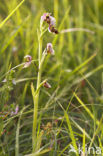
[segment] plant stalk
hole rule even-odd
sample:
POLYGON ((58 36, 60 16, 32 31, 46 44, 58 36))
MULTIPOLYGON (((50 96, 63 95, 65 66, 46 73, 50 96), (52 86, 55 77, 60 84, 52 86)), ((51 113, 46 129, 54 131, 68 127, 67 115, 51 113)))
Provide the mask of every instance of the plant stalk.
MULTIPOLYGON (((37 130, 37 122, 38 108, 39 96, 39 92, 40 92, 39 90, 36 96, 35 97, 34 104, 34 108, 33 123, 33 130, 32 139, 33 153, 35 151, 37 139, 36 128, 37 130)), ((37 91, 39 87, 41 82, 41 72, 42 66, 40 64, 41 64, 42 54, 42 36, 40 36, 39 39, 39 53, 38 58, 39 62, 39 67, 37 79, 37 84, 36 89, 37 91)))

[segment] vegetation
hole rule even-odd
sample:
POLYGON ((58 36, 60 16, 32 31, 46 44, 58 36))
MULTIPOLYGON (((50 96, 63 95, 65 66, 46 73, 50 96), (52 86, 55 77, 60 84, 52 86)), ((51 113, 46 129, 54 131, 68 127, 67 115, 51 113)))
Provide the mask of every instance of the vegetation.
POLYGON ((103 107, 103 76, 102 72, 103 68, 103 51, 102 53, 103 46, 102 42, 103 36, 103 21, 102 17, 103 11, 103 0, 76 0, 78 1, 70 0, 44 0, 39 1, 37 0, 7 0, 1 0, 0 3, 0 156, 37 156, 41 155, 48 156, 72 156, 103 155, 103 118, 102 113, 103 107), (48 31, 48 23, 45 22, 40 25, 41 16, 45 13, 51 13, 51 16, 55 17, 56 21, 56 29, 60 33, 53 33, 48 31), (47 54, 47 43, 51 43, 55 52, 55 55, 47 54), (80 152, 80 148, 82 148, 82 152, 80 152), (89 148, 90 154, 88 151, 89 148))

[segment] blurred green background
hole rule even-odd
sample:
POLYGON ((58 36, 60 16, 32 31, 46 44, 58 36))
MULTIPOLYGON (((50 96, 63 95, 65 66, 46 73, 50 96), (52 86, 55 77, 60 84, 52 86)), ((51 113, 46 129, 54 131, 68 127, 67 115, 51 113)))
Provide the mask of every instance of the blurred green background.
MULTIPOLYGON (((61 126, 61 121, 64 117, 64 113, 60 105, 66 110, 69 103, 69 110, 67 111, 71 118, 73 129, 77 138, 81 141, 82 135, 80 130, 77 125, 81 126, 81 128, 86 130, 87 134, 91 136, 95 133, 96 127, 96 120, 101 119, 103 108, 102 106, 103 102, 103 76, 102 72, 103 64, 103 42, 102 44, 103 36, 103 0, 28 0, 25 1, 0 29, 0 111, 4 116, 0 118, 1 122, 0 131, 1 136, 0 143, 0 148, 1 156, 6 155, 13 156, 15 152, 15 137, 18 117, 11 117, 10 112, 18 105, 20 110, 22 110, 24 106, 29 106, 25 111, 21 121, 20 134, 20 152, 22 156, 31 152, 31 138, 32 124, 33 102, 30 86, 32 81, 36 86, 37 69, 38 61, 36 64, 32 64, 29 68, 23 69, 20 67, 12 71, 5 75, 10 69, 24 62, 24 56, 28 54, 31 55, 34 60, 37 59, 38 53, 38 47, 37 28, 39 30, 40 18, 44 12, 50 12, 56 19, 56 26, 60 32, 65 29, 74 28, 84 28, 93 31, 94 33, 82 31, 78 31, 65 33, 61 33, 57 35, 53 35, 48 32, 45 35, 43 41, 43 49, 45 49, 47 43, 52 42, 55 50, 55 57, 48 56, 43 66, 42 80, 47 78, 52 87, 49 91, 42 87, 39 103, 39 112, 38 121, 40 128, 42 124, 46 125, 48 122, 52 122, 52 126, 53 133, 57 133, 59 128, 61 129, 61 133, 57 136, 56 140, 54 139, 55 144, 60 140, 58 145, 52 145, 55 147, 47 156, 58 155, 70 141, 70 137, 64 121, 61 126), (92 113, 93 117, 93 121, 86 110, 77 99, 76 97, 72 97, 75 91, 78 96, 92 113), (58 125, 54 125, 54 120, 58 119, 58 125), (16 85, 11 82, 15 79, 16 85), (6 77, 7 82, 2 82, 6 77)), ((21 1, 17 0, 0 0, 0 23, 4 20, 21 1)), ((52 133, 50 136, 44 136, 43 145, 47 145, 50 140, 53 141, 52 133)), ((100 132, 99 136, 102 144, 102 133, 100 132)), ((94 142, 98 145, 100 143, 97 138, 94 142)), ((68 150, 64 150, 64 155, 67 155, 68 150)))

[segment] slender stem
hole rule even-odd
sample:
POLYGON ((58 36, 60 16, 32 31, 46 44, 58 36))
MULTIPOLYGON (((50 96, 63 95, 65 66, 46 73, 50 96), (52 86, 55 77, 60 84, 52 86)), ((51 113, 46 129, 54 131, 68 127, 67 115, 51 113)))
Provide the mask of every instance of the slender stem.
POLYGON ((40 37, 39 42, 39 68, 37 82, 37 90, 39 86, 41 81, 41 68, 40 63, 41 65, 42 52, 42 37, 40 37))
POLYGON ((23 113, 23 111, 24 111, 26 107, 25 107, 21 110, 20 114, 17 125, 16 135, 16 139, 15 150, 15 156, 19 156, 19 140, 20 126, 21 117, 23 113))
MULTIPOLYGON (((32 136, 33 150, 34 153, 36 145, 37 139, 36 132, 37 126, 37 122, 38 108, 39 94, 39 90, 36 96, 35 95, 34 108, 33 123, 33 132, 32 136)), ((42 52, 42 38, 40 35, 39 42, 39 57, 38 55, 39 61, 39 67, 37 80, 37 84, 36 91, 38 89, 41 82, 41 71, 42 67, 41 66, 42 52)))

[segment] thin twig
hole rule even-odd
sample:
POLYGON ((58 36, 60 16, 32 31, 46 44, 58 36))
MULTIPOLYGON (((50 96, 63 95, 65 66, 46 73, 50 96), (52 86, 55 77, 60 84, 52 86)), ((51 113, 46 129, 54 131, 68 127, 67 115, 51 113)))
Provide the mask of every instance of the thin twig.
POLYGON ((65 33, 78 31, 82 31, 87 32, 92 34, 96 33, 88 29, 84 28, 71 28, 69 29, 65 29, 59 32, 61 33, 65 33))

